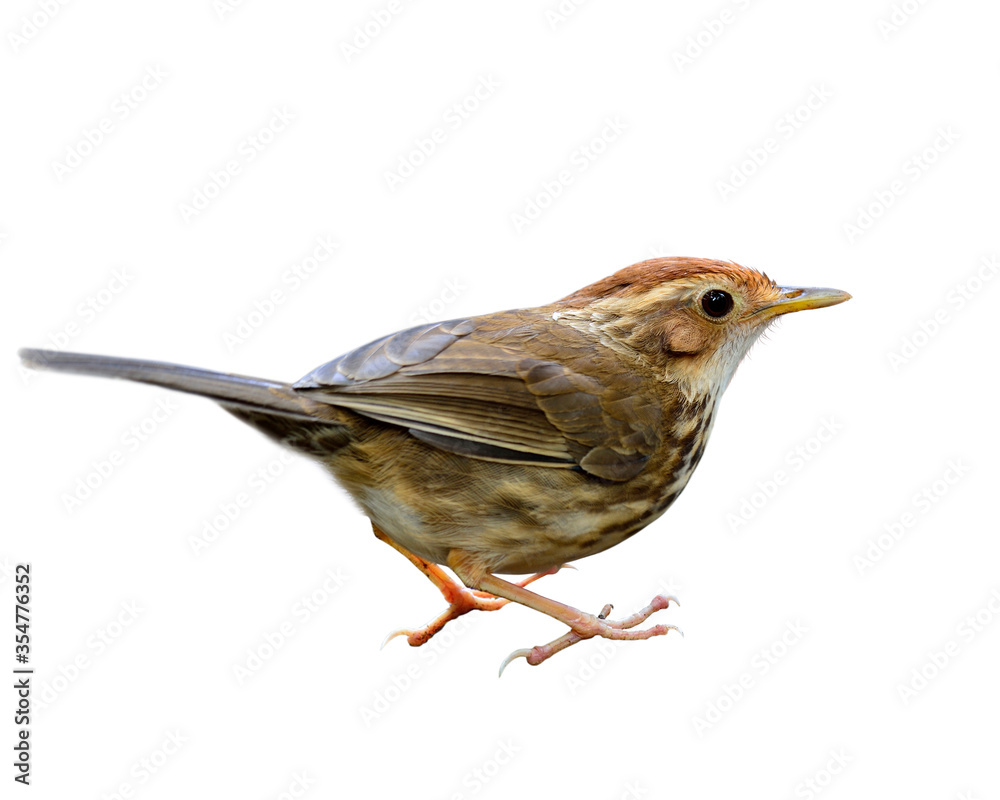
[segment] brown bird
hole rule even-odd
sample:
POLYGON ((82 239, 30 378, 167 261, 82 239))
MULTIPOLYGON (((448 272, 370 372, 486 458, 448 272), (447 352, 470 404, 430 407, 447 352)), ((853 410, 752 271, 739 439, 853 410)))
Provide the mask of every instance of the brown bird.
POLYGON ((657 519, 682 492, 704 452, 719 399, 750 346, 780 314, 841 303, 851 296, 833 289, 781 288, 763 274, 736 264, 697 258, 659 258, 635 264, 549 305, 419 326, 381 338, 323 365, 291 384, 141 360, 28 349, 19 353, 26 364, 39 368, 134 380, 207 397, 282 444, 321 461, 370 518, 376 535, 407 557, 440 589, 450 607, 422 629, 398 631, 415 647, 425 643, 450 620, 472 610, 494 610, 512 600, 563 622, 571 630, 548 644, 512 653, 500 668, 522 655, 532 666, 584 638, 643 639, 667 633, 673 626, 634 628, 674 598, 658 596, 646 607, 621 621, 606 620, 610 605, 595 616, 536 594, 524 587, 570 562, 613 547, 657 519), (496 575, 536 573, 517 584, 496 575), (447 565, 465 585, 458 584, 439 565, 447 565))

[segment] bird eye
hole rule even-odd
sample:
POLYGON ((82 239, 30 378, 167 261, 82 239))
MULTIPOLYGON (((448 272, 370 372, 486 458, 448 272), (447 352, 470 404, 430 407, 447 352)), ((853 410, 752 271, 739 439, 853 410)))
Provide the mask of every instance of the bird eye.
POLYGON ((706 292, 701 299, 701 305, 706 314, 714 318, 721 318, 728 314, 732 309, 734 305, 734 301, 731 295, 725 291, 712 289, 706 292))

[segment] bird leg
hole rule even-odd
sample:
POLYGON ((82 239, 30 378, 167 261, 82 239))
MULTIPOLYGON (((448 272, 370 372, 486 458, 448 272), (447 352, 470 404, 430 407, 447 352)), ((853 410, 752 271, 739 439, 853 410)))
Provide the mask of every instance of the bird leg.
MULTIPOLYGON (((441 567, 410 552, 391 539, 373 523, 372 527, 376 537, 398 551, 420 570, 440 591, 449 605, 445 611, 425 626, 416 630, 398 629, 390 633, 383 642, 382 646, 398 636, 406 636, 408 643, 415 647, 424 644, 444 627, 448 622, 473 610, 492 611, 501 608, 511 600, 495 596, 489 592, 469 589, 452 579, 441 567)), ((560 565, 529 577, 514 585, 523 587, 545 576, 559 571, 564 565, 560 565)))
POLYGON ((596 636, 617 640, 640 640, 666 634, 671 630, 679 630, 676 626, 660 624, 647 629, 636 631, 632 629, 657 611, 667 608, 671 602, 678 603, 675 597, 658 595, 643 609, 621 620, 613 621, 603 618, 611 611, 610 606, 605 606, 600 616, 595 616, 537 594, 521 586, 508 582, 486 571, 473 555, 459 550, 452 550, 448 557, 448 565, 466 585, 536 610, 566 624, 571 630, 548 644, 515 651, 506 658, 500 667, 500 674, 512 660, 523 656, 530 665, 538 665, 556 653, 580 641, 596 636))

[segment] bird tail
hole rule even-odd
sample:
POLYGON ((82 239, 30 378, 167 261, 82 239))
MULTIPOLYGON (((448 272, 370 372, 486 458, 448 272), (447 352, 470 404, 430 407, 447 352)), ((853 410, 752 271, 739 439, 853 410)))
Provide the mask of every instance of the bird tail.
POLYGON ((313 422, 336 422, 325 404, 317 403, 296 393, 289 384, 154 361, 37 349, 22 349, 18 352, 24 364, 32 368, 94 376, 116 378, 145 383, 169 389, 211 398, 242 418, 241 411, 258 413, 313 422))

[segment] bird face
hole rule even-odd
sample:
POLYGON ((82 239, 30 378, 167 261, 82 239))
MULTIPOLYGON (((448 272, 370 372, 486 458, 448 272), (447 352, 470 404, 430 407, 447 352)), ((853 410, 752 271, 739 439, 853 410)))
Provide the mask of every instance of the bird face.
POLYGON ((662 302, 662 336, 665 350, 671 355, 672 377, 693 394, 723 392, 728 385, 738 365, 756 341, 779 316, 791 312, 830 305, 845 301, 851 296, 834 289, 780 288, 760 272, 740 268, 724 273, 699 275, 665 284, 662 302))
POLYGON ((591 323, 638 353, 670 382, 677 383, 690 398, 724 391, 743 357, 774 320, 785 313, 837 304, 851 298, 847 293, 832 289, 782 288, 761 272, 730 263, 702 259, 666 258, 636 264, 570 296, 564 302, 581 305, 580 310, 590 317, 591 323))

